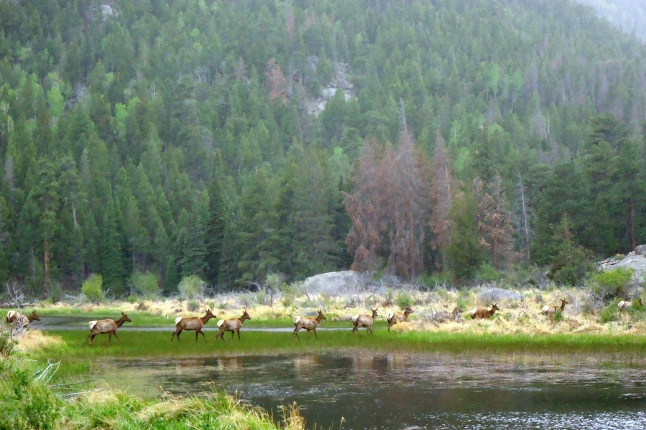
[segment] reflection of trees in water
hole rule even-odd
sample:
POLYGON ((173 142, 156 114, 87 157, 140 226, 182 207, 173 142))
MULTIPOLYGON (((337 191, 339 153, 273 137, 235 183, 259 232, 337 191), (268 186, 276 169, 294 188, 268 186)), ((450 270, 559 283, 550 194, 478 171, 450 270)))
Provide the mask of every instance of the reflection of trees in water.
POLYGON ((232 357, 222 357, 218 358, 216 367, 218 371, 236 371, 242 369, 243 365, 243 361, 241 356, 236 356, 232 357))
POLYGON ((369 370, 374 368, 375 364, 375 360, 374 356, 353 356, 352 359, 352 365, 353 369, 358 371, 365 370, 369 370))
POLYGON ((175 362, 175 375, 180 376, 192 376, 196 374, 196 369, 205 369, 208 364, 205 359, 187 359, 175 362))
POLYGON ((316 355, 310 355, 300 356, 296 355, 293 360, 295 373, 298 378, 307 378, 312 376, 313 374, 321 364, 321 360, 320 356, 316 355))
POLYGON ((412 361, 410 355, 398 354, 388 354, 386 358, 387 360, 387 365, 389 370, 397 370, 406 369, 412 367, 412 361))

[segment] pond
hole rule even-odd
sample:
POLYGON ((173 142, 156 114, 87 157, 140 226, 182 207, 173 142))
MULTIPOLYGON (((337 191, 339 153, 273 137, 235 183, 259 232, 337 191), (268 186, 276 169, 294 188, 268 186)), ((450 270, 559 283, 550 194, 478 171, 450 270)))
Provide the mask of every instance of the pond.
POLYGON ((348 353, 328 353, 305 355, 248 356, 167 360, 107 360, 95 364, 109 384, 143 396, 157 396, 163 390, 180 395, 215 390, 224 390, 272 412, 277 420, 280 416, 279 407, 297 402, 309 428, 362 429, 446 429, 459 427, 472 429, 569 428, 646 429, 646 359, 640 356, 516 354, 487 356, 444 354, 393 354, 363 351, 355 355, 348 353))

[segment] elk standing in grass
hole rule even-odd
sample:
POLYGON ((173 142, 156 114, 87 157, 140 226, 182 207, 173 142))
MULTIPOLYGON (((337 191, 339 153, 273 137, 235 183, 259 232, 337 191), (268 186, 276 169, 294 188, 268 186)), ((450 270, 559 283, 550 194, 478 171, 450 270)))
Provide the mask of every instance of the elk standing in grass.
POLYGON ((240 340, 240 330, 244 321, 252 318, 249 315, 246 310, 243 310, 243 314, 239 319, 220 320, 217 324, 219 331, 216 335, 215 339, 220 338, 224 341, 224 333, 228 331, 232 332, 231 336, 231 340, 233 340, 234 332, 236 332, 239 340, 240 340))
POLYGON ((495 313, 499 309, 496 303, 492 303, 491 308, 492 309, 481 308, 479 309, 475 308, 472 310, 470 312, 472 319, 488 319, 492 317, 495 313))
POLYGON ((409 305, 405 310, 403 314, 395 312, 389 312, 386 317, 388 324, 388 331, 390 331, 392 325, 402 322, 406 322, 410 313, 414 312, 409 305))
POLYGON ((372 327, 375 318, 378 316, 377 309, 371 309, 372 314, 371 316, 365 315, 361 315, 359 314, 352 316, 352 321, 354 326, 352 331, 353 335, 360 327, 365 327, 369 333, 373 334, 372 327))
POLYGON ((306 317, 302 316, 298 316, 294 318, 294 323, 295 327, 294 331, 294 335, 299 339, 298 332, 301 329, 306 329, 307 331, 306 340, 309 336, 310 331, 313 331, 316 338, 317 338, 316 330, 321 321, 326 319, 321 310, 318 310, 318 314, 316 318, 306 317))
POLYGON ((550 321, 554 321, 554 316, 557 310, 560 309, 561 313, 565 310, 564 309, 565 305, 571 303, 566 300, 567 299, 562 298, 561 300, 561 304, 553 305, 546 305, 542 308, 541 313, 549 317, 550 321))
POLYGON ((94 337, 100 334, 109 334, 109 342, 111 342, 111 338, 113 334, 119 340, 120 340, 117 334, 117 329, 125 322, 131 322, 130 318, 122 311, 122 316, 117 320, 108 319, 95 321, 90 321, 89 324, 90 332, 88 336, 91 345, 93 342, 94 337))
MULTIPOLYGON (((625 300, 627 301, 620 301, 618 304, 618 308, 620 311, 625 310, 630 310, 633 306, 633 301, 629 300, 625 300)), ((643 306, 643 302, 641 298, 637 300, 640 306, 643 306)))
POLYGON ((176 328, 171 337, 171 343, 176 334, 179 343, 180 341, 180 335, 183 330, 192 331, 196 331, 195 338, 196 343, 198 339, 198 334, 202 334, 204 338, 205 342, 207 342, 206 335, 202 332, 202 328, 208 320, 216 317, 208 308, 204 317, 189 317, 191 318, 183 317, 179 317, 175 319, 175 324, 176 328))

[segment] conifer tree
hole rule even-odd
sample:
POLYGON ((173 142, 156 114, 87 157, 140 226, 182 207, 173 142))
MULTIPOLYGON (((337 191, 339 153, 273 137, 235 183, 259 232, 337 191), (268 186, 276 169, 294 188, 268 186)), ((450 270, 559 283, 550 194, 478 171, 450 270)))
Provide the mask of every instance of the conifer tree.
POLYGON ((439 131, 436 133, 435 147, 432 162, 432 177, 430 189, 430 219, 429 223, 433 236, 431 242, 432 247, 440 254, 439 268, 444 268, 446 265, 446 258, 445 251, 449 243, 451 222, 449 215, 452 206, 454 190, 454 181, 452 173, 451 163, 444 139, 439 131))

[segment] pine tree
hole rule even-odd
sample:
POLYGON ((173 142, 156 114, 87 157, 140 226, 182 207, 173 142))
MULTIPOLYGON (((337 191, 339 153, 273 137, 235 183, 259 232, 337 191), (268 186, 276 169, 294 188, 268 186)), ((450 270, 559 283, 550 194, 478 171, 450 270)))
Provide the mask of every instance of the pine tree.
POLYGON ((433 236, 431 243, 433 248, 440 253, 440 268, 446 267, 446 258, 445 251, 449 243, 451 223, 449 215, 452 206, 454 190, 454 181, 451 167, 451 163, 444 139, 438 130, 436 135, 435 148, 433 154, 432 177, 429 197, 431 214, 429 223, 433 236))
POLYGON ((475 178, 473 182, 474 197, 477 203, 477 222, 480 239, 481 244, 489 249, 492 266, 497 269, 501 269, 505 262, 511 260, 513 226, 511 222, 511 217, 507 209, 507 203, 506 198, 502 190, 501 180, 500 176, 496 176, 493 183, 485 186, 480 178, 475 178))
POLYGON ((483 261, 482 249, 477 230, 477 204, 470 190, 467 188, 464 193, 456 197, 450 215, 452 222, 449 245, 447 246, 446 253, 450 268, 454 277, 459 280, 467 280, 473 278, 483 261))
POLYGON ((206 267, 205 272, 205 277, 209 284, 214 286, 218 284, 222 260, 226 222, 227 207, 222 194, 220 179, 216 176, 212 181, 209 190, 209 217, 206 229, 205 248, 206 253, 205 258, 206 267))

